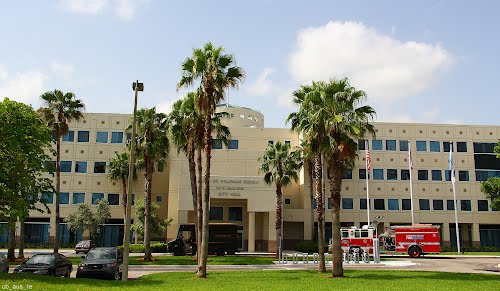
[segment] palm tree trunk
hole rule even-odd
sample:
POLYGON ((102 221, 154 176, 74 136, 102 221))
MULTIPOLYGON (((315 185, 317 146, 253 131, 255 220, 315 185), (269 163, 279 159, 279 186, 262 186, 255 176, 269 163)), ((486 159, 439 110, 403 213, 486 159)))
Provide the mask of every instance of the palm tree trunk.
POLYGON ((321 156, 317 155, 315 158, 315 163, 316 185, 316 196, 318 225, 318 247, 319 261, 318 272, 326 272, 325 260, 324 253, 324 219, 323 212, 324 214, 323 196, 322 177, 323 173, 322 172, 322 165, 321 156))
POLYGON ((202 185, 203 181, 202 174, 202 149, 199 145, 197 152, 197 172, 198 170, 197 179, 197 206, 196 204, 197 210, 197 216, 196 218, 198 223, 197 238, 196 236, 197 242, 197 259, 198 265, 201 257, 199 251, 201 246, 202 234, 203 217, 202 192, 202 185))
POLYGON ((127 193, 127 180, 124 176, 121 180, 122 180, 122 202, 124 210, 124 220, 126 217, 126 212, 128 200, 127 193))
POLYGON ((56 151, 57 155, 56 156, 56 179, 55 208, 55 212, 54 235, 54 253, 58 253, 59 247, 59 233, 60 211, 60 194, 59 196, 60 190, 60 165, 61 143, 61 133, 59 128, 57 132, 56 151))
POLYGON ((24 219, 20 219, 20 223, 19 240, 19 246, 18 259, 24 259, 24 255, 25 241, 24 243, 25 237, 25 226, 24 219))
MULTIPOLYGON (((281 228, 282 222, 282 186, 280 181, 278 180, 276 183, 276 223, 275 227, 276 229, 276 243, 279 244, 283 241, 282 235, 282 226, 281 228)), ((275 256, 279 259, 280 254, 278 251, 275 256)), ((282 252, 282 246, 281 244, 280 252, 282 252)))
MULTIPOLYGON (((210 182, 211 148, 211 119, 210 104, 205 105, 205 153, 206 157, 205 164, 204 189, 202 198, 203 210, 202 237, 201 239, 200 258, 197 275, 198 278, 206 278, 207 273, 206 269, 206 265, 208 256, 208 244, 209 226, 210 182)), ((212 95, 207 92, 208 97, 212 95)))
POLYGON ((341 194, 340 194, 342 182, 342 170, 341 163, 335 163, 332 158, 329 163, 331 171, 330 188, 331 195, 332 213, 332 262, 333 266, 332 271, 332 277, 343 277, 342 255, 341 246, 340 219, 340 204, 341 194))
MULTIPOLYGON (((191 188, 193 208, 194 212, 195 226, 195 236, 196 234, 197 236, 199 227, 198 220, 197 197, 196 173, 195 164, 195 151, 193 142, 191 140, 189 141, 188 142, 187 149, 189 168, 191 188)), ((196 255, 198 259, 198 251, 196 255)))
POLYGON ((8 248, 7 257, 9 261, 14 261, 15 259, 15 249, 16 245, 15 238, 16 240, 15 229, 15 225, 16 221, 12 219, 9 219, 8 224, 8 248))
POLYGON ((313 164, 312 160, 308 157, 307 161, 309 184, 310 201, 311 209, 310 213, 311 227, 311 240, 313 240, 314 236, 314 200, 313 181, 313 164))
POLYGON ((144 249, 145 247, 144 261, 152 261, 152 257, 150 244, 151 238, 151 198, 152 182, 152 178, 154 167, 153 162, 149 156, 146 156, 145 159, 146 163, 145 182, 145 216, 144 239, 144 249))

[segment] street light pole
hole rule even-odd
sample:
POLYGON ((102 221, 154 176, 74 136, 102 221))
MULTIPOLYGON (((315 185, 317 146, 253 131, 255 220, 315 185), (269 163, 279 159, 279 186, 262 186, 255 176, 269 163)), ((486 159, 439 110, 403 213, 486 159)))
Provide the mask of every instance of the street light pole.
POLYGON ((133 89, 135 92, 135 96, 133 116, 132 129, 131 142, 130 149, 129 172, 127 190, 127 203, 126 208, 125 227, 123 243, 123 262, 122 277, 122 281, 128 281, 129 252, 130 240, 131 218, 131 208, 132 194, 131 192, 133 180, 133 168, 135 161, 135 146, 136 124, 136 117, 137 107, 138 91, 143 91, 144 87, 143 83, 139 83, 137 79, 137 81, 133 83, 133 89))

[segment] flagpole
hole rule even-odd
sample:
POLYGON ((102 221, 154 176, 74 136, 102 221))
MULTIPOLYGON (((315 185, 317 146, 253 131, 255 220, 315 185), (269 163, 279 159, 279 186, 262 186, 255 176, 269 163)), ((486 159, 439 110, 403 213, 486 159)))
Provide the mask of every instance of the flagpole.
POLYGON ((411 143, 409 139, 408 141, 408 155, 409 169, 410 187, 410 195, 411 211, 411 215, 412 225, 414 225, 415 224, 414 219, 414 208, 413 195, 412 176, 412 164, 411 147, 411 143))
POLYGON ((453 144, 454 143, 450 142, 450 156, 449 160, 450 166, 450 173, 452 185, 454 201, 454 205, 455 225, 456 232, 457 250, 459 255, 461 252, 459 234, 458 218, 457 201, 456 197, 455 178, 455 172, 453 166, 453 155, 452 157, 453 149, 453 144))
POLYGON ((371 159, 369 151, 369 145, 368 140, 365 140, 365 159, 366 173, 365 177, 366 185, 367 208, 367 224, 370 225, 370 206, 369 187, 369 182, 370 166, 370 162, 369 160, 371 159))

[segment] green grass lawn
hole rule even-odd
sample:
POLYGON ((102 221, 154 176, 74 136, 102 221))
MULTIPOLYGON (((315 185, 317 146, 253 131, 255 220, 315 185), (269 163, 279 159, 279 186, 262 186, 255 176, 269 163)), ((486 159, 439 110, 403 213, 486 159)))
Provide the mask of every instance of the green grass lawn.
POLYGON ((403 271, 351 270, 346 270, 344 278, 331 278, 328 273, 320 274, 315 271, 238 271, 210 272, 207 279, 196 279, 193 273, 160 273, 141 277, 140 279, 127 282, 119 282, 89 279, 60 278, 38 275, 0 274, 0 286, 9 286, 11 290, 16 286, 22 286, 25 290, 31 286, 31 290, 62 290, 66 291, 79 290, 233 290, 371 290, 498 290, 500 279, 499 275, 443 273, 437 272, 403 271))
MULTIPOLYGON (((209 256, 207 263, 211 265, 264 265, 273 264, 273 260, 276 258, 270 257, 244 256, 209 256)), ((196 258, 189 256, 158 256, 160 257, 155 257, 156 261, 152 262, 144 262, 140 261, 143 257, 129 257, 129 265, 196 265, 196 258)), ((73 265, 77 265, 79 263, 83 260, 81 257, 66 257, 71 261, 73 265)), ((20 264, 20 262, 12 262, 9 264, 14 266, 20 264)))
MULTIPOLYGON (((481 255, 496 256, 500 256, 500 252, 465 252, 461 254, 460 255, 481 255)), ((443 252, 438 255, 459 255, 457 252, 443 252)))

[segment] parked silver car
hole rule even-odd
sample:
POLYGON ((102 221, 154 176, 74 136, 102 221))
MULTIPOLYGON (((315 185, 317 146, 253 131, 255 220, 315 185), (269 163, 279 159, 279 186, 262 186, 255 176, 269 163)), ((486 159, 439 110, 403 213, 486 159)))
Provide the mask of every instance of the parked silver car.
POLYGON ((121 280, 122 272, 123 254, 121 249, 113 247, 99 247, 90 250, 84 258, 84 259, 78 266, 76 277, 79 278, 83 277, 92 278, 107 278, 117 280, 121 280))
POLYGON ((3 272, 8 273, 9 271, 9 263, 6 256, 2 253, 0 253, 0 272, 3 272))

